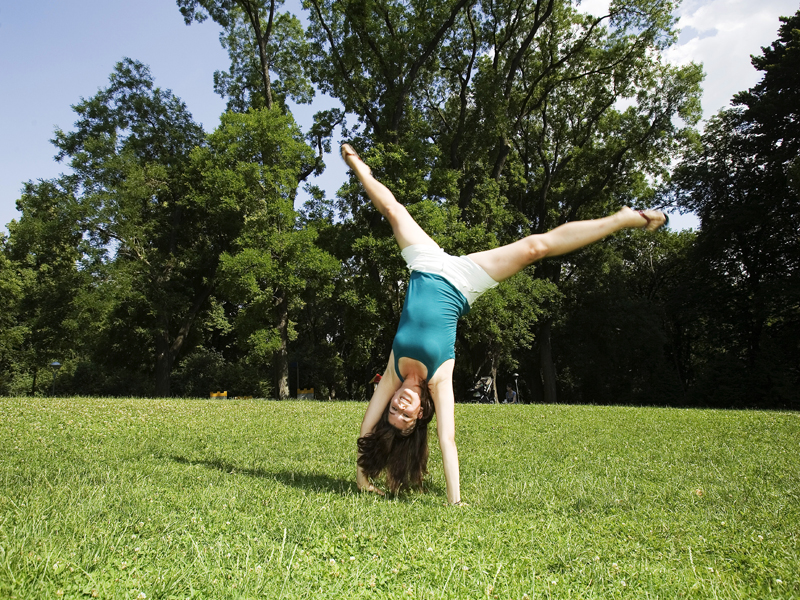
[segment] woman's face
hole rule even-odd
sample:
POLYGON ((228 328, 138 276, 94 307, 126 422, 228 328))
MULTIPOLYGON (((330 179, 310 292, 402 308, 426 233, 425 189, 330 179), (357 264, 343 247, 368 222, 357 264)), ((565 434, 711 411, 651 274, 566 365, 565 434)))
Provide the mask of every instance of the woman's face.
POLYGON ((404 432, 413 428, 422 411, 419 393, 420 389, 418 385, 410 385, 408 386, 403 386, 395 392, 390 402, 388 418, 389 423, 400 431, 404 432))

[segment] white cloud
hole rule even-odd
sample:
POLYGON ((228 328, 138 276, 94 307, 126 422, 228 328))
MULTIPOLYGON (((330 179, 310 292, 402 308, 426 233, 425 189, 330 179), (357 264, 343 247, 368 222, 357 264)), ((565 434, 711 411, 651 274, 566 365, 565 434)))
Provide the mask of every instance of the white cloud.
MULTIPOLYGON (((762 75, 751 66, 751 55, 761 54, 761 48, 770 45, 777 37, 780 16, 791 16, 798 10, 797 0, 685 0, 676 12, 681 33, 678 44, 666 51, 666 59, 673 64, 702 63, 706 74, 703 100, 704 118, 710 117, 720 109, 727 106, 735 93, 746 90, 757 83, 762 75)), ((598 16, 607 14, 612 0, 581 0, 578 9, 583 12, 598 16)))
MULTIPOLYGON (((751 56, 762 54, 761 48, 772 44, 777 38, 780 25, 779 16, 792 16, 798 9, 797 0, 685 0, 675 13, 679 19, 677 26, 681 33, 678 43, 666 51, 665 57, 670 63, 681 65, 691 62, 701 63, 706 75, 703 85, 703 118, 707 119, 729 104, 734 94, 748 89, 756 84, 763 76, 751 65, 751 56)), ((611 0, 582 0, 578 10, 595 15, 607 14, 611 0)), ((674 229, 695 228, 700 224, 694 215, 682 215, 672 214, 674 229)))
POLYGON ((609 8, 612 0, 582 0, 578 8, 582 12, 596 16, 600 16, 608 14, 609 8))
POLYGON ((721 108, 726 107, 735 93, 748 89, 758 82, 762 75, 751 66, 751 55, 761 54, 761 47, 770 45, 778 36, 779 16, 793 15, 798 9, 797 0, 689 0, 678 11, 679 20, 678 26, 682 31, 679 44, 669 49, 666 54, 666 59, 675 64, 685 64, 691 61, 702 63, 706 76, 704 83, 703 107, 705 119, 711 116, 721 108))

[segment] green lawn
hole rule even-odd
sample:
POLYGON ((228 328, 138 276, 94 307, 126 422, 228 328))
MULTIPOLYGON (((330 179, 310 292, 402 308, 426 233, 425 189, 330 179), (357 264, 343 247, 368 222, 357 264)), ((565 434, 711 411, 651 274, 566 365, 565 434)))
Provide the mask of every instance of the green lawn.
POLYGON ((503 598, 800 598, 800 414, 573 406, 457 406, 457 432, 465 507, 446 507, 438 442, 433 435, 428 491, 389 499, 356 493, 354 479, 355 442, 365 403, 186 400, 0 398, 0 598, 503 598))

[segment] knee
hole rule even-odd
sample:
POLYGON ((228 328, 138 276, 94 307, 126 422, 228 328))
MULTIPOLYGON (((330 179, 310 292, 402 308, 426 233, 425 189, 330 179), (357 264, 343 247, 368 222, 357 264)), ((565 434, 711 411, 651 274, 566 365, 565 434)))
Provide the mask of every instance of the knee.
POLYGON ((445 450, 451 450, 456 448, 455 432, 449 432, 443 435, 440 435, 440 447, 445 450))
POLYGON ((539 261, 548 256, 550 249, 546 239, 546 235, 531 235, 521 241, 525 244, 526 263, 530 264, 539 261))
POLYGON ((386 205, 383 213, 386 219, 392 224, 404 218, 409 214, 405 206, 396 201, 391 202, 386 205))

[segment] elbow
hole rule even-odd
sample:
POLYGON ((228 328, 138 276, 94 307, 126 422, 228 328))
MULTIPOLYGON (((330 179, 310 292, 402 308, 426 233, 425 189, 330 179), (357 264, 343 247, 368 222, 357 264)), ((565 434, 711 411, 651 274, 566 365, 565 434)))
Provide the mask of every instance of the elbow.
POLYGON ((439 433, 440 445, 443 451, 446 448, 456 448, 455 431, 447 431, 449 432, 439 433))
POLYGON ((406 207, 396 201, 388 204, 384 209, 383 213, 385 218, 393 225, 408 214, 406 207))
POLYGON ((544 236, 540 235, 531 235, 523 240, 527 257, 526 260, 528 264, 532 264, 541 260, 548 256, 551 250, 544 236))

